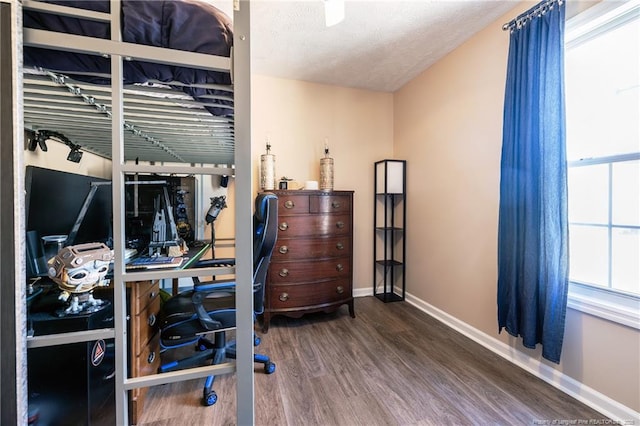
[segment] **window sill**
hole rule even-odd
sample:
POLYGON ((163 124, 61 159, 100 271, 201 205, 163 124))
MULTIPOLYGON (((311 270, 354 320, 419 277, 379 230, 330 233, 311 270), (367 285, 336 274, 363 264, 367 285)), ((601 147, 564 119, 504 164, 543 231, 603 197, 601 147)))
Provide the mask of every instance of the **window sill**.
POLYGON ((569 288, 567 307, 576 310, 636 329, 640 330, 640 298, 616 293, 602 289, 595 288, 571 282, 569 288))

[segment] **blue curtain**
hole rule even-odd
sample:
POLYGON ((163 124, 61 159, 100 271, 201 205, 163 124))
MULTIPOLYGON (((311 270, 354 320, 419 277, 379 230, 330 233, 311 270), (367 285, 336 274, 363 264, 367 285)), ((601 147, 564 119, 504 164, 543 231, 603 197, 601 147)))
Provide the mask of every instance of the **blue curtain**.
POLYGON ((508 61, 504 112, 500 191, 498 244, 498 320, 500 333, 504 328, 512 336, 521 336, 524 347, 533 348, 538 344, 542 344, 542 357, 559 364, 564 333, 568 279, 568 242, 564 86, 564 5, 554 1, 545 1, 512 21, 508 61))

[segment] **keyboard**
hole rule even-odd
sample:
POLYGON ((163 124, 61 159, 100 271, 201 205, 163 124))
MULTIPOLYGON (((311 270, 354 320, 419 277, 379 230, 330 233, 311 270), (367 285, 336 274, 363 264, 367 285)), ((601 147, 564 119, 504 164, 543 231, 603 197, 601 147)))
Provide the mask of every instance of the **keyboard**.
POLYGON ((150 269, 168 267, 177 267, 181 265, 183 258, 181 257, 155 256, 150 257, 139 257, 134 259, 127 265, 127 269, 150 269))

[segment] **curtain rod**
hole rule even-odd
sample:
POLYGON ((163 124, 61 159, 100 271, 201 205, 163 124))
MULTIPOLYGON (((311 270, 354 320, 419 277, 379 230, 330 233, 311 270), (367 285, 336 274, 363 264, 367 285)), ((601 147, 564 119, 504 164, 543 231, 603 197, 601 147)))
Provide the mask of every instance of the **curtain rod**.
POLYGON ((510 30, 519 29, 523 27, 528 22, 535 17, 543 16, 548 10, 552 10, 555 4, 561 5, 565 0, 545 0, 534 6, 525 12, 519 15, 515 18, 509 22, 504 24, 502 27, 503 31, 510 30))

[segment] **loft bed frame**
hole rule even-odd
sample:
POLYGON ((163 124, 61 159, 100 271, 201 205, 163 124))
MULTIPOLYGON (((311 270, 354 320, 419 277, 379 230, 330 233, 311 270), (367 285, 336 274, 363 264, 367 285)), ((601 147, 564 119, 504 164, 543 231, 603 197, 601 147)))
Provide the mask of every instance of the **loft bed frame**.
MULTIPOLYGON (((102 12, 28 0, 23 3, 26 13, 24 22, 31 27, 25 32, 24 103, 24 128, 34 131, 43 129, 63 135, 73 144, 102 157, 111 158, 111 133, 110 128, 112 100, 109 74, 105 72, 108 54, 121 53, 125 55, 124 79, 126 83, 122 91, 124 106, 124 161, 135 161, 220 164, 234 164, 234 132, 233 88, 230 69, 232 61, 230 57, 205 55, 195 51, 230 52, 226 23, 217 14, 218 10, 211 6, 198 8, 191 2, 178 1, 170 3, 177 17, 173 18, 169 12, 157 20, 172 28, 166 31, 151 24, 139 25, 141 21, 148 21, 152 12, 165 13, 163 7, 146 8, 141 2, 124 2, 120 26, 132 41, 152 42, 161 45, 191 49, 178 34, 185 32, 193 37, 195 46, 191 52, 183 50, 165 53, 157 47, 103 39, 94 36, 108 34, 105 24, 110 22, 111 16, 102 12), (192 29, 179 27, 185 15, 199 13, 203 16, 192 29), (199 37, 196 31, 204 26, 212 28, 199 37), (91 42, 86 41, 87 37, 76 33, 91 34, 91 42), (75 32, 66 35, 63 30, 75 32), (144 61, 148 56, 154 61, 144 61), (52 52, 53 45, 58 52, 52 52)), ((96 9, 109 9, 108 2, 95 1, 96 9)))
POLYGON ((23 0, 21 9, 105 23, 112 28, 108 39, 23 27, 23 47, 43 48, 109 58, 111 73, 75 73, 72 77, 54 67, 24 67, 18 81, 23 87, 23 115, 25 130, 36 132, 44 130, 61 133, 84 150, 111 159, 112 165, 114 260, 114 328, 27 338, 27 348, 114 338, 116 350, 116 424, 128 424, 128 390, 234 372, 237 378, 237 420, 239 424, 252 424, 254 420, 253 393, 253 332, 251 231, 241 224, 250 223, 252 204, 250 126, 250 80, 249 1, 234 2, 234 58, 138 44, 122 41, 120 1, 112 1, 109 14, 30 0, 23 0), (124 176, 128 173, 236 175, 236 253, 238 260, 235 268, 222 267, 177 271, 158 270, 141 272, 126 272, 124 266, 124 176), (234 273, 238 282, 248 284, 237 288, 237 331, 238 359, 234 362, 129 379, 126 334, 126 282, 157 279, 220 275, 234 273), (141 84, 124 84, 123 65, 128 61, 137 61, 226 73, 232 77, 233 85, 189 84, 177 81, 146 81, 141 84), (214 94, 199 95, 197 99, 185 96, 184 88, 214 90, 214 94), (110 84, 95 85, 85 81, 94 77, 108 79, 110 84))
MULTIPOLYGON (((188 95, 179 93, 165 84, 150 82, 145 85, 134 86, 130 85, 124 86, 123 94, 124 104, 124 161, 142 160, 163 163, 185 163, 234 164, 234 141, 233 116, 217 117, 206 110, 205 106, 228 109, 231 114, 234 107, 215 102, 220 100, 233 102, 232 88, 222 88, 230 94, 213 99, 208 103, 198 102, 188 95)), ((111 100, 110 87, 89 84, 76 81, 62 73, 41 69, 25 69, 23 76, 24 122, 25 128, 36 132, 43 129, 61 134, 83 150, 111 160, 111 100)))

